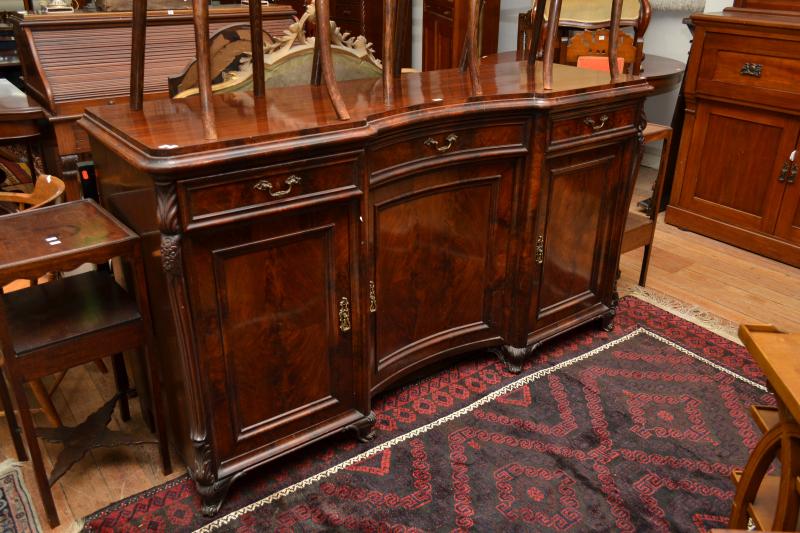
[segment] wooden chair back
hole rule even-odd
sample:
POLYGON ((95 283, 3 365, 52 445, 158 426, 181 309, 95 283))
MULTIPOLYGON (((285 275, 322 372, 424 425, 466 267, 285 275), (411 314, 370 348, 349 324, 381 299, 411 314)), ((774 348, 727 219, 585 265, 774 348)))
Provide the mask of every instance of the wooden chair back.
MULTIPOLYGON (((563 4, 558 21, 553 49, 554 59, 560 63, 575 65, 580 55, 607 55, 610 51, 609 43, 613 25, 610 13, 613 8, 613 0, 562 0, 563 4)), ((634 74, 639 74, 643 56, 643 38, 651 19, 651 8, 649 0, 623 0, 619 20, 619 28, 630 28, 631 33, 621 32, 617 40, 618 52, 625 60, 626 70, 634 74)), ((551 5, 549 0, 534 0, 531 12, 519 16, 517 49, 523 57, 533 53, 536 60, 542 55, 546 45, 543 31, 536 31, 537 24, 549 27, 551 5)))
POLYGON ((55 202, 65 191, 65 184, 61 179, 50 175, 40 175, 37 180, 34 189, 31 193, 5 192, 0 192, 0 202, 16 204, 19 211, 41 207, 55 202))

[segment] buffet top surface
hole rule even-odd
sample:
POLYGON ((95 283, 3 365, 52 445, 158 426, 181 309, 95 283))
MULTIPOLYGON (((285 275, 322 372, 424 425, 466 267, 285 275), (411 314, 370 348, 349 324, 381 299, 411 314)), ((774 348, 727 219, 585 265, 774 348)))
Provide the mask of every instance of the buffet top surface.
POLYGON ((396 82, 394 103, 388 106, 384 101, 382 79, 369 79, 340 82, 339 86, 352 119, 339 121, 328 98, 326 87, 306 85, 268 90, 266 98, 254 98, 251 92, 214 94, 212 115, 215 123, 216 138, 206 138, 198 96, 180 100, 161 99, 145 101, 142 111, 133 111, 126 104, 88 108, 81 124, 104 143, 138 161, 139 165, 155 171, 160 165, 158 161, 203 152, 253 148, 256 144, 290 142, 296 149, 324 133, 326 137, 345 135, 350 140, 372 136, 379 130, 439 118, 455 117, 466 112, 567 108, 601 102, 625 96, 634 97, 648 93, 652 89, 642 77, 626 76, 612 84, 608 73, 555 64, 553 90, 544 91, 541 62, 531 69, 526 62, 505 62, 483 61, 480 71, 481 95, 475 96, 468 74, 456 69, 405 74, 396 82))

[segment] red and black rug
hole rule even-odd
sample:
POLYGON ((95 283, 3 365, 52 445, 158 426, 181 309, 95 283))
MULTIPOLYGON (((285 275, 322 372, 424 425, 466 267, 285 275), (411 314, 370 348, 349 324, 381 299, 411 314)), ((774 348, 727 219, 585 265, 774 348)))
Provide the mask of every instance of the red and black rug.
POLYGON ((214 519, 202 517, 192 483, 184 477, 123 501, 86 518, 87 531, 305 531, 309 530, 422 531, 464 530, 489 531, 529 530, 582 531, 702 531, 726 525, 734 492, 729 471, 742 466, 760 434, 746 414, 751 403, 773 403, 757 367, 741 346, 635 298, 624 298, 615 330, 608 334, 590 326, 543 347, 520 375, 508 374, 492 355, 478 354, 428 378, 377 398, 378 438, 370 444, 357 444, 348 435, 328 440, 235 483, 225 505, 214 519))

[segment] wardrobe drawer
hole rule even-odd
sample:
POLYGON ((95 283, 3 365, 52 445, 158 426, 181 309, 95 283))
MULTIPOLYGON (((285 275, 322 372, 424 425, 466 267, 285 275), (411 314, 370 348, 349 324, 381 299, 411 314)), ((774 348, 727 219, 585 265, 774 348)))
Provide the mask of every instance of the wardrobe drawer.
POLYGON ((316 197, 358 188, 359 178, 359 158, 351 153, 349 157, 326 158, 309 160, 303 162, 242 171, 225 176, 227 180, 221 181, 219 175, 188 180, 179 183, 183 217, 186 222, 201 220, 215 216, 234 214, 268 206, 276 206, 312 199, 316 197))
POLYGON ((800 41, 709 33, 705 40, 702 60, 699 71, 697 85, 697 93, 717 96, 755 103, 767 102, 800 110, 800 100, 797 96, 797 86, 800 79, 800 41))
POLYGON ((552 120, 550 141, 552 145, 580 140, 635 126, 638 115, 638 107, 634 105, 614 108, 605 106, 553 116, 552 120))
POLYGON ((526 122, 502 122, 500 123, 487 123, 476 127, 466 128, 461 124, 434 130, 426 130, 392 140, 386 143, 376 145, 371 149, 368 159, 371 174, 407 164, 463 153, 501 148, 526 148, 526 122))

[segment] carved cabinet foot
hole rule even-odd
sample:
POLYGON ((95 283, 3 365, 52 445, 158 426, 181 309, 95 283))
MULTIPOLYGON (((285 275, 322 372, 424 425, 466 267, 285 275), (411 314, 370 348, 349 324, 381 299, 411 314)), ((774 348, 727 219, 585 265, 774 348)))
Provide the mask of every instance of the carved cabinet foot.
POLYGON ((374 426, 377 420, 376 415, 372 411, 368 415, 356 422, 350 425, 345 428, 346 431, 352 430, 356 432, 356 435, 359 441, 365 443, 375 439, 375 433, 374 426))
POLYGON ((526 346, 521 348, 517 348, 509 345, 505 345, 500 348, 492 350, 510 373, 519 374, 522 370, 525 361, 533 352, 537 345, 526 346))
POLYGON ((607 332, 612 332, 615 326, 616 310, 617 309, 613 308, 600 318, 602 329, 607 332))
POLYGON ((201 497, 202 507, 201 511, 204 516, 214 516, 219 510, 227 495, 230 486, 234 479, 234 475, 217 481, 210 485, 205 485, 195 480, 196 488, 201 497))

